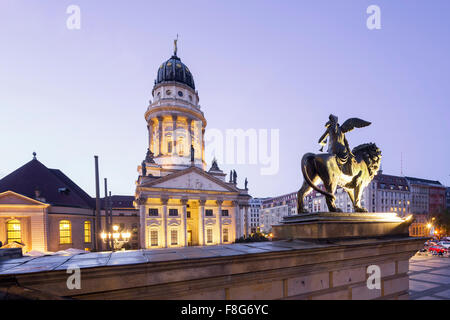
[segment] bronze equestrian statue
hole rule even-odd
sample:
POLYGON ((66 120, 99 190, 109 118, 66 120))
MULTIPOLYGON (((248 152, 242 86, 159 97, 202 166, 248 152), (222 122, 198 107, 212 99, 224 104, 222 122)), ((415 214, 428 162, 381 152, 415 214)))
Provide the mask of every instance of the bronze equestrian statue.
POLYGON ((379 170, 381 159, 381 150, 373 143, 363 144, 351 150, 344 134, 351 131, 355 128, 361 128, 369 125, 372 123, 356 118, 352 118, 345 121, 341 127, 336 116, 330 114, 329 121, 325 124, 326 130, 318 142, 322 145, 322 150, 328 136, 328 153, 315 154, 311 153, 305 154, 302 159, 301 166, 304 182, 297 195, 297 207, 298 213, 303 213, 307 212, 304 208, 304 198, 310 191, 314 190, 324 195, 330 212, 339 212, 343 211, 336 207, 334 194, 338 186, 342 187, 348 194, 352 202, 356 212, 368 212, 361 205, 360 201, 363 190, 368 185, 379 170), (325 190, 321 189, 316 185, 321 180, 325 190))

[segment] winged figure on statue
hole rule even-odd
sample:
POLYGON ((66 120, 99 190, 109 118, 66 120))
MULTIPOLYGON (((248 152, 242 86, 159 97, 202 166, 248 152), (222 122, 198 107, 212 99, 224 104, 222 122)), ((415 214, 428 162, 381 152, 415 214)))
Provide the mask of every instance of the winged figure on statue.
POLYGON ((328 148, 327 153, 322 153, 318 154, 308 153, 303 156, 301 163, 301 168, 304 179, 304 183, 298 192, 298 213, 302 213, 306 212, 304 205, 304 198, 310 191, 314 190, 324 195, 330 212, 340 212, 341 210, 336 207, 334 194, 338 186, 342 187, 348 194, 353 204, 355 212, 367 212, 367 210, 361 206, 361 196, 364 189, 378 172, 381 160, 381 150, 373 143, 362 144, 351 150, 345 134, 356 128, 368 127, 371 123, 358 118, 351 118, 347 120, 341 125, 339 125, 337 116, 331 114, 328 121, 325 125, 326 130, 319 140, 319 144, 323 147, 319 150, 323 152, 323 148, 328 142, 328 148), (321 179, 324 189, 319 188, 317 184, 321 179))

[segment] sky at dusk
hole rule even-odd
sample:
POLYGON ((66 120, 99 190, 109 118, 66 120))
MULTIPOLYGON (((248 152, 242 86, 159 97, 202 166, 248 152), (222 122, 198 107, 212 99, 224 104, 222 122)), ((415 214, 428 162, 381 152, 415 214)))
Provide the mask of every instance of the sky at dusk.
POLYGON ((353 116, 373 122, 371 126, 349 132, 347 138, 352 148, 364 142, 376 142, 383 154, 383 173, 437 180, 450 186, 450 80, 450 1, 388 0, 293 1, 237 0, 218 1, 208 0, 174 1, 50 0, 44 1, 0 0, 0 133, 1 141, 0 178, 31 160, 33 151, 46 167, 60 169, 90 194, 95 196, 94 155, 99 155, 101 178, 107 177, 113 194, 134 195, 138 166, 145 156, 149 143, 144 113, 147 108, 158 67, 173 54, 173 39, 179 34, 178 55, 192 72, 209 129, 218 129, 224 132, 228 129, 280 129, 280 170, 273 176, 260 175, 261 164, 218 164, 226 172, 236 168, 240 187, 247 176, 251 195, 255 197, 275 196, 298 190, 303 180, 300 170, 301 156, 307 152, 319 152, 318 142, 330 113, 339 116, 340 123, 353 116), (366 25, 368 6, 373 4, 381 7, 381 30, 369 30, 366 25), (66 25, 68 5, 78 5, 81 10, 81 30, 69 30, 66 25))

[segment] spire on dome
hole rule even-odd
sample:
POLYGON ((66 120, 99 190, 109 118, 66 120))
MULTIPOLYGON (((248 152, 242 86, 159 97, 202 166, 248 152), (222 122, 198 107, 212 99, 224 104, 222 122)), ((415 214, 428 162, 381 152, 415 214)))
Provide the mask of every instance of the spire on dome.
POLYGON ((174 41, 174 55, 176 58, 177 54, 177 47, 178 37, 178 33, 177 36, 175 40, 174 41))

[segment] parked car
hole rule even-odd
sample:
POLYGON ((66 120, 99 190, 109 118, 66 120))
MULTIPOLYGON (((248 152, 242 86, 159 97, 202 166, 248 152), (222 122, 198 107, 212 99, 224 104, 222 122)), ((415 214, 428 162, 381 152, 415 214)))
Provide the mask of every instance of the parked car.
POLYGON ((442 242, 438 242, 437 245, 444 247, 445 249, 449 249, 450 247, 450 241, 440 241, 442 242))
POLYGON ((443 254, 447 252, 447 249, 441 246, 435 245, 436 246, 432 246, 427 250, 430 252, 434 254, 443 254))

